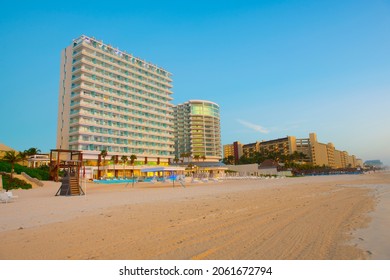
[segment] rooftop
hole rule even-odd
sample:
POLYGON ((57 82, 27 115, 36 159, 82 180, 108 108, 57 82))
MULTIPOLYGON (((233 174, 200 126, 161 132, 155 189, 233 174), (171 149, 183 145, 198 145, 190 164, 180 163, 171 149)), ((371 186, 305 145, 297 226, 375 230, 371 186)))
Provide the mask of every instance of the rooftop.
POLYGON ((102 40, 98 40, 93 37, 91 37, 84 35, 82 35, 72 41, 77 45, 83 42, 85 42, 89 44, 93 44, 105 51, 110 53, 110 54, 118 56, 119 58, 127 60, 134 59, 136 64, 141 67, 154 71, 165 76, 170 77, 172 76, 172 74, 161 67, 146 61, 133 55, 119 49, 108 44, 104 44, 102 40))

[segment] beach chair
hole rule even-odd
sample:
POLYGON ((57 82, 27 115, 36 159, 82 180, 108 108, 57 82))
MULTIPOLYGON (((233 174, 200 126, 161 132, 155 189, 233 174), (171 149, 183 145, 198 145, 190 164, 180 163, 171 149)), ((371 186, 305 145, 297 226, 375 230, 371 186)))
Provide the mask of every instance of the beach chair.
POLYGON ((196 178, 192 178, 191 183, 199 183, 199 180, 196 178))
POLYGON ((9 191, 5 193, 8 195, 9 199, 14 199, 19 197, 14 195, 13 195, 12 191, 9 191))
POLYGON ((8 193, 2 192, 0 194, 0 201, 3 203, 8 203, 8 202, 10 199, 8 195, 6 194, 8 193))

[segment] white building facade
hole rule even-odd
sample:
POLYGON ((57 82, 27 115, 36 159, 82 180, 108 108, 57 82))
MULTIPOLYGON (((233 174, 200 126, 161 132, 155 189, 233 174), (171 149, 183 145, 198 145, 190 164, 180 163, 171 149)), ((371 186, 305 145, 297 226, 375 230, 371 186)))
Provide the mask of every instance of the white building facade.
POLYGON ((57 149, 66 149, 83 151, 83 159, 96 159, 103 149, 110 155, 136 155, 138 160, 152 161, 160 163, 167 163, 172 159, 174 150, 174 137, 171 74, 162 68, 147 62, 123 51, 90 37, 84 35, 74 40, 72 44, 62 51, 57 132, 57 149))

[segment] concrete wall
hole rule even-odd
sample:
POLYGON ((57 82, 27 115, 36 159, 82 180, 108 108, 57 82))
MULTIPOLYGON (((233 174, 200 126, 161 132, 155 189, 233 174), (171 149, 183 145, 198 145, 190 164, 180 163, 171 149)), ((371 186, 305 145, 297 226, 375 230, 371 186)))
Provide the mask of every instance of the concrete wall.
POLYGON ((257 176, 260 175, 258 167, 258 164, 248 164, 244 165, 227 165, 228 170, 232 170, 238 172, 240 176, 248 176, 253 175, 257 176))

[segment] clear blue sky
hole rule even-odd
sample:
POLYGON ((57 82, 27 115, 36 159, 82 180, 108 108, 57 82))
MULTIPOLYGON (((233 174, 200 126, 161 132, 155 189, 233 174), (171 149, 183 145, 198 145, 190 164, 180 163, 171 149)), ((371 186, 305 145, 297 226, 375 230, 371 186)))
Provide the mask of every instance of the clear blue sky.
POLYGON ((365 160, 380 159, 390 166, 390 1, 308 1, 199 1, 8 1, 3 3, 0 12, 0 53, 1 109, 0 142, 19 150, 36 147, 45 152, 55 148, 60 59, 60 51, 71 43, 73 39, 83 34, 94 37, 160 66, 173 73, 174 104, 192 99, 204 99, 213 101, 221 105, 222 145, 238 140, 243 143, 273 139, 286 136, 307 137, 310 132, 316 132, 320 143, 333 142, 337 149, 344 150, 365 160))

